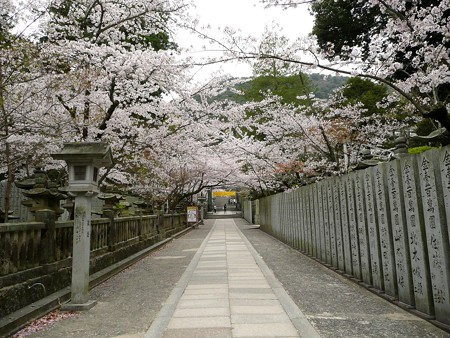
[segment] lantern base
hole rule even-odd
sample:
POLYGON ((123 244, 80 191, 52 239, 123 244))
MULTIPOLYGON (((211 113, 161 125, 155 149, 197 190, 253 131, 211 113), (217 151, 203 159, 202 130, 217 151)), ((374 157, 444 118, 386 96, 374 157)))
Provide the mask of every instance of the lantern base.
POLYGON ((88 302, 81 304, 77 304, 69 302, 69 303, 61 305, 61 311, 87 311, 89 310, 97 304, 97 301, 95 300, 89 300, 88 302))

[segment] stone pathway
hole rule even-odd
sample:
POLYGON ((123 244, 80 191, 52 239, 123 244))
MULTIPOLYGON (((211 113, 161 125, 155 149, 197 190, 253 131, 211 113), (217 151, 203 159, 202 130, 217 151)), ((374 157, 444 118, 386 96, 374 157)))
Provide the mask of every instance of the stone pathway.
POLYGON ((217 220, 214 226, 175 289, 146 335, 153 338, 160 337, 168 338, 185 337, 300 337, 299 332, 303 332, 302 336, 313 337, 318 335, 314 328, 309 324, 247 240, 232 220, 217 220))

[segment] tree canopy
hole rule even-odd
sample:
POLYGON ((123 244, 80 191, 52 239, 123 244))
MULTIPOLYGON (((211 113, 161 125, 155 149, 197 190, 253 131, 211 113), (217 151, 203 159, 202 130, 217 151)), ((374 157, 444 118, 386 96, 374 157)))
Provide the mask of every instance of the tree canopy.
MULTIPOLYGON (((214 40, 223 52, 219 59, 208 58, 204 63, 238 60, 252 63, 255 75, 250 79, 232 79, 217 75, 201 83, 193 83, 189 72, 198 62, 184 52, 171 37, 175 27, 193 27, 197 21, 188 14, 189 2, 183 0, 142 2, 138 0, 62 0, 41 2, 0 0, 0 173, 11 185, 16 178, 28 175, 34 166, 61 169, 65 164, 51 160, 50 154, 58 151, 64 142, 101 141, 110 144, 116 159, 114 167, 101 172, 103 188, 114 185, 160 203, 168 203, 173 209, 181 200, 206 188, 227 184, 245 187, 259 194, 285 190, 331 175, 338 175, 353 169, 360 158, 361 150, 367 147, 391 155, 391 149, 386 149, 397 132, 411 128, 410 112, 432 118, 449 130, 450 126, 448 112, 449 44, 447 23, 450 0, 422 2, 414 7, 401 0, 367 1, 314 1, 312 9, 316 16, 315 41, 313 36, 292 42, 285 38, 276 26, 266 29, 260 40, 239 36, 235 30, 226 29, 223 41, 214 40), (316 96, 317 76, 308 76, 320 69, 353 76, 344 88, 316 96), (32 33, 23 35, 17 24, 31 18, 34 23, 32 33), (356 25, 349 25, 348 15, 355 19, 356 25)), ((286 8, 297 5, 298 1, 263 0, 267 4, 283 4, 286 8)), ((333 87, 344 79, 321 78, 333 87)))

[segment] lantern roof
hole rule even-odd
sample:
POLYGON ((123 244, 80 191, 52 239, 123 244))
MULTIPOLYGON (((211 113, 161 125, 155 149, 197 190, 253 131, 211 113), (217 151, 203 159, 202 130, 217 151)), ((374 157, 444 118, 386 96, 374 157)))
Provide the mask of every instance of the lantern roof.
POLYGON ((105 167, 111 167, 113 164, 113 159, 111 150, 110 146, 104 143, 96 142, 74 142, 72 143, 64 143, 62 150, 58 153, 50 155, 55 159, 60 160, 64 160, 68 162, 91 162, 95 165, 105 167))

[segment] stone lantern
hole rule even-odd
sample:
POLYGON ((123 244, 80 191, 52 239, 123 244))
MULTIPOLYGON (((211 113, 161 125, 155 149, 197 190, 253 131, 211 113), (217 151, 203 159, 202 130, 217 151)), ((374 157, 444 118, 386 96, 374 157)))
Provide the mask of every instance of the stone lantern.
POLYGON ((204 209, 205 205, 206 197, 201 196, 197 198, 199 209, 200 207, 200 220, 199 224, 202 225, 204 224, 204 209))
POLYGON ((109 146, 103 143, 65 143, 63 148, 60 153, 52 154, 52 158, 59 160, 65 160, 68 166, 69 180, 69 186, 64 190, 75 193, 84 193, 88 192, 97 193, 99 192, 98 185, 98 176, 99 168, 112 166, 113 162, 111 150, 109 146))
POLYGON ((64 190, 75 196, 74 209, 74 219, 73 242, 71 300, 61 308, 64 310, 73 311, 88 310, 94 306, 96 302, 89 300, 89 269, 90 247, 92 197, 99 192, 98 183, 98 178, 99 168, 112 166, 113 162, 111 150, 109 146, 103 143, 65 143, 61 152, 51 155, 54 159, 66 161, 68 168, 69 185, 64 190))

